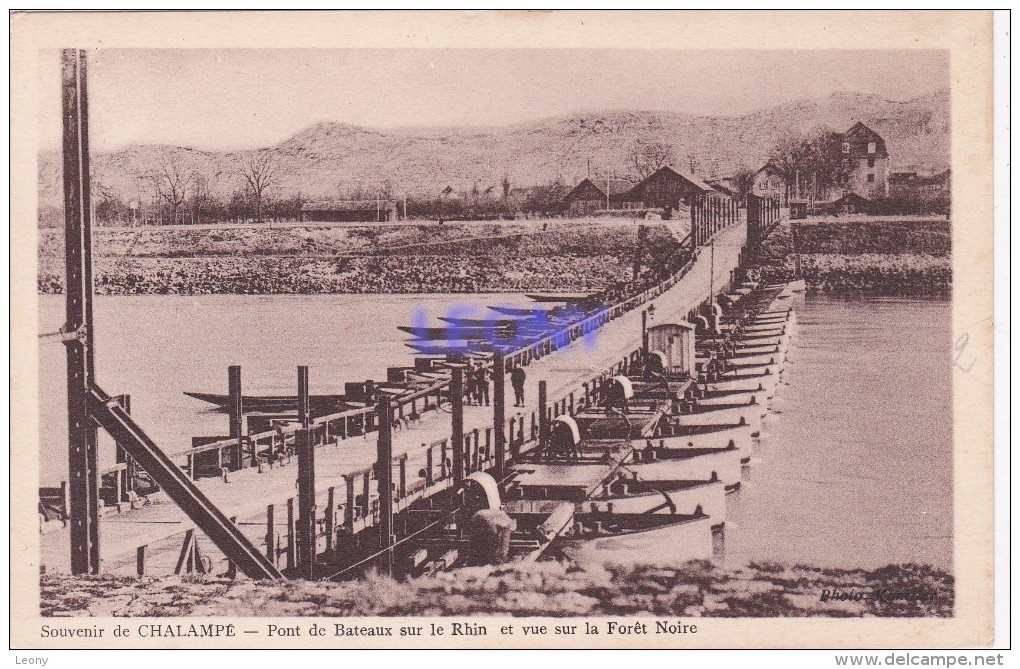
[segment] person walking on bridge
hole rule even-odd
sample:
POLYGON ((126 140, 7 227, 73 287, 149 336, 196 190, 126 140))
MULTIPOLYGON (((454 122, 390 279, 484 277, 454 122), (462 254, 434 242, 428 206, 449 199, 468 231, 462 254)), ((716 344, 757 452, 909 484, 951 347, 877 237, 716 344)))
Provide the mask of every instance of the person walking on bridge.
POLYGON ((488 371, 484 364, 479 363, 475 371, 475 383, 477 395, 477 401, 480 407, 483 403, 486 407, 490 405, 489 383, 488 371))
POLYGON ((515 407, 524 407, 524 390, 526 375, 522 366, 515 366, 510 373, 511 384, 513 388, 515 396, 515 407))

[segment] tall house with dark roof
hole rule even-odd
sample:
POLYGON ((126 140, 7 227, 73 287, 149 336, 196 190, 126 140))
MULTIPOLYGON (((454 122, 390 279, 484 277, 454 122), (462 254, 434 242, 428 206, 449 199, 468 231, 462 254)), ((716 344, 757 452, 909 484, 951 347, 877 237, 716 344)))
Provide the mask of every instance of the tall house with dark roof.
POLYGON ((845 190, 870 199, 888 197, 889 156, 884 139, 877 133, 859 121, 843 135, 842 149, 844 156, 850 167, 845 190))

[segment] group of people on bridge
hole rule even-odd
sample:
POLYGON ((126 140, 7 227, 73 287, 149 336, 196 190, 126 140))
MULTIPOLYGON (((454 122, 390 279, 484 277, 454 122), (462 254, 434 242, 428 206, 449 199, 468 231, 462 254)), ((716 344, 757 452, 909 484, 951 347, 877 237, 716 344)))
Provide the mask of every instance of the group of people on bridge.
MULTIPOLYGON (((490 406, 490 390, 491 372, 485 364, 477 363, 465 371, 465 403, 470 405, 485 406, 490 406)), ((515 401, 514 407, 524 407, 524 390, 526 375, 523 367, 518 365, 509 370, 510 384, 514 391, 515 401)))

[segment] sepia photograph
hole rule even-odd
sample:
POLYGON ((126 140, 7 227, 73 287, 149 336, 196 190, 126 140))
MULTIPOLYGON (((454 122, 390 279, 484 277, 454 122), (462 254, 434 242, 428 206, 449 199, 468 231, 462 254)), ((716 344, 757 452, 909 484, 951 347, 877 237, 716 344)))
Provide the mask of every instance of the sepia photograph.
MULTIPOLYGON (((805 22, 842 24, 831 40, 785 48, 714 37, 668 44, 623 40, 563 48, 498 40, 432 47, 400 42, 272 45, 144 43, 145 39, 29 44, 29 164, 12 166, 35 191, 11 251, 28 256, 31 397, 34 434, 20 507, 37 492, 37 522, 11 528, 28 541, 25 587, 35 589, 28 645, 108 647, 102 620, 129 620, 130 646, 302 647, 323 627, 324 646, 507 646, 740 647, 741 641, 705 638, 706 619, 783 619, 928 625, 924 645, 990 644, 983 634, 952 630, 991 606, 990 574, 991 520, 991 414, 973 413, 969 461, 960 461, 960 383, 990 384, 990 279, 960 275, 960 259, 992 251, 990 204, 972 184, 990 162, 958 178, 967 141, 990 157, 990 128, 962 112, 950 35, 917 46, 854 44, 852 27, 902 19, 904 36, 922 19, 948 31, 953 17, 836 12, 804 15, 805 22), (961 295, 979 314, 961 331, 961 295), (960 249, 960 229, 981 230, 960 249)), ((666 13, 721 28, 731 18, 768 32, 770 13, 666 13)), ((328 22, 400 30, 414 16, 332 13, 328 22)), ((960 21, 991 42, 990 15, 965 12, 960 21)), ((832 647, 820 636, 784 636, 786 647, 832 647)), ((481 12, 482 30, 526 19, 481 12)), ((245 17, 208 14, 224 27, 245 17)), ((594 13, 610 24, 633 14, 594 13)))

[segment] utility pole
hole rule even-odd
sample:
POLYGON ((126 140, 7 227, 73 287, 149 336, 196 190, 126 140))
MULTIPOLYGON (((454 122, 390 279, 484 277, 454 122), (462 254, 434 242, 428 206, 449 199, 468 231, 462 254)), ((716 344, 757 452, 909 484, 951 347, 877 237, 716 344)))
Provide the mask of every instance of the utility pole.
POLYGON ((636 249, 633 267, 632 281, 636 283, 638 279, 643 259, 643 248, 647 230, 644 224, 639 224, 637 232, 637 240, 636 249))

